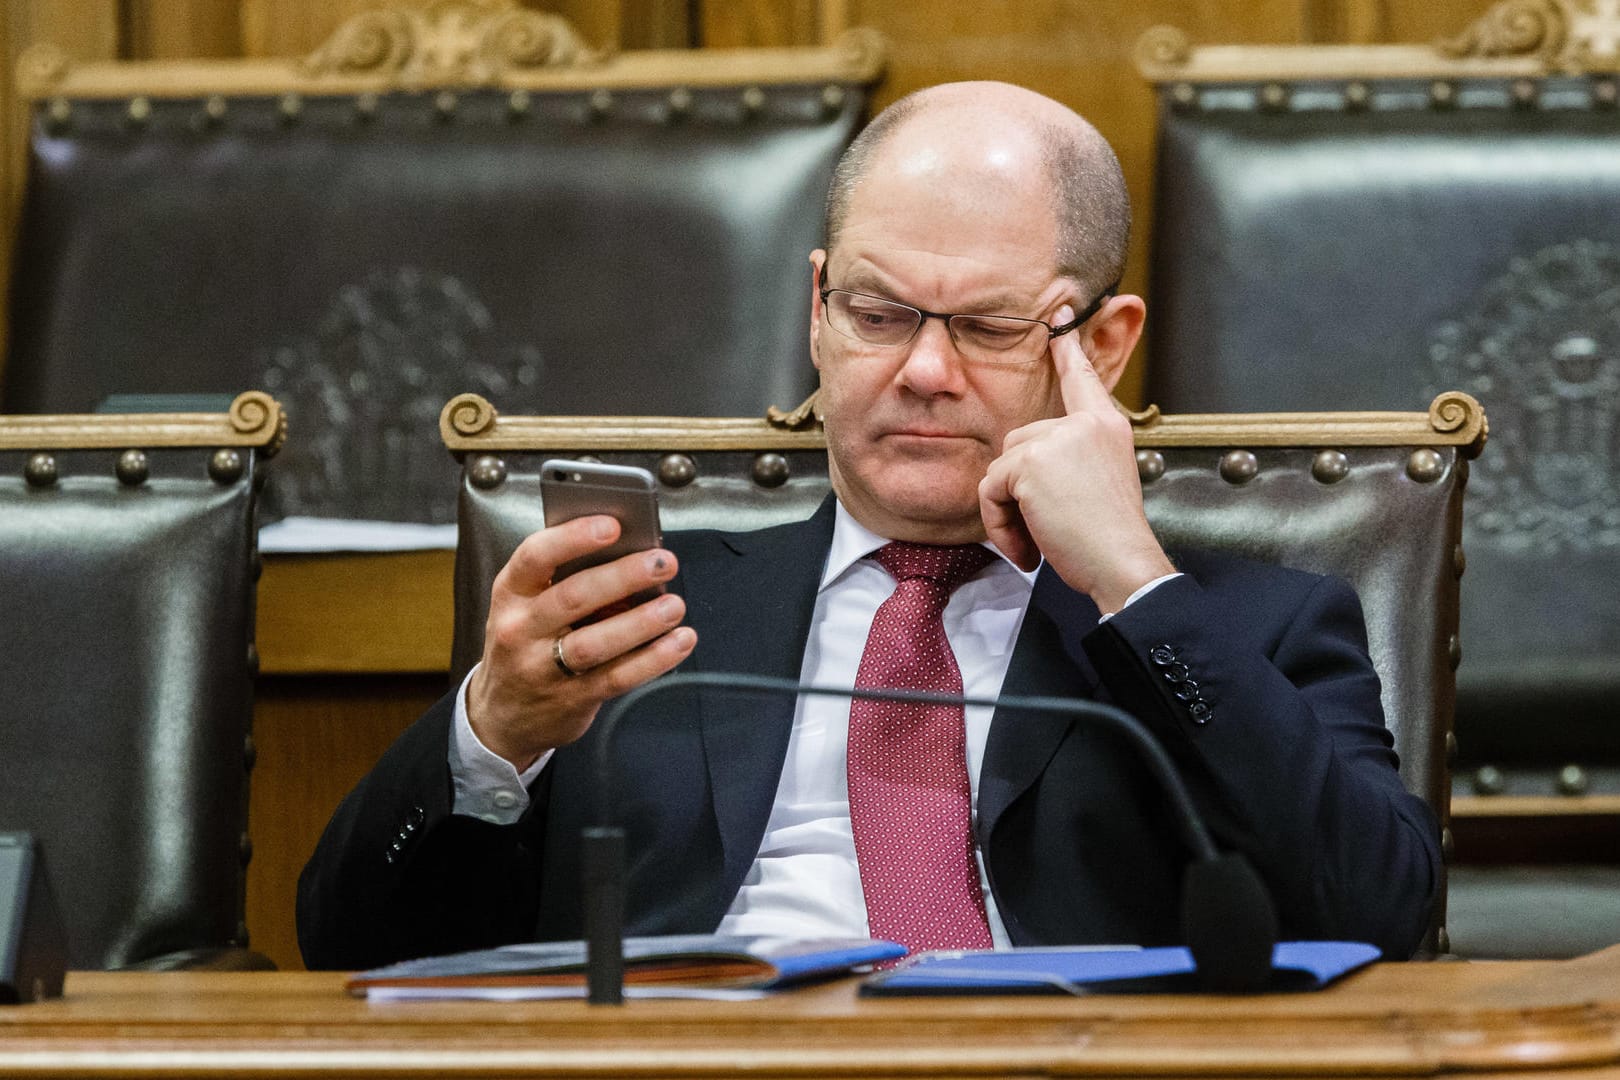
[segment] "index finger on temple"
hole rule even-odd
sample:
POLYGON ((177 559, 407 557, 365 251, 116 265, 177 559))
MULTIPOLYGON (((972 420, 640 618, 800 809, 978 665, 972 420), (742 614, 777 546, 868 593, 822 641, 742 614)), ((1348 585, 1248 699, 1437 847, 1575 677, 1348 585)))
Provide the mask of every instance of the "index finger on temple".
MULTIPOLYGON (((1070 415, 1081 412, 1112 413, 1114 409, 1112 397, 1093 367, 1080 344, 1078 330, 1052 339, 1051 350, 1065 410, 1070 415)), ((1055 316, 1060 324, 1074 319, 1073 307, 1064 305, 1055 316)))

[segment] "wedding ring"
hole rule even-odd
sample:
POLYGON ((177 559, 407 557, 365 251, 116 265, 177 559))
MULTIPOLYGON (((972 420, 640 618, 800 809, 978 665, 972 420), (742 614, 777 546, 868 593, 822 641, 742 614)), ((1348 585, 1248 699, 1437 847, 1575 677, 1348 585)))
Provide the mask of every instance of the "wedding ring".
POLYGON ((564 653, 563 640, 564 635, 560 635, 553 640, 552 657, 558 669, 564 676, 572 678, 577 676, 581 673, 568 663, 564 653))

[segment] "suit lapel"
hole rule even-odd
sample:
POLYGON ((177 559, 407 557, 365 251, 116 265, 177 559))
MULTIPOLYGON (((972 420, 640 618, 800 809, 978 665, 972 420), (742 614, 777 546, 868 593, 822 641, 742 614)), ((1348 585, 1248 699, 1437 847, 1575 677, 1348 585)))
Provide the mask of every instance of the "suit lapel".
MULTIPOLYGON (((1002 688, 1002 695, 1070 697, 1092 697, 1096 692, 1098 678, 1081 645, 1081 639, 1097 625, 1099 612, 1090 598, 1067 587, 1051 568, 1044 565, 1036 580, 1029 605, 1002 688)), ((1000 816, 1040 775, 1070 726, 1072 718, 1055 714, 998 710, 993 717, 980 776, 978 811, 980 841, 991 834, 1000 816)))
MULTIPOLYGON (((698 630, 699 641, 687 666, 706 672, 743 672, 797 681, 834 522, 834 505, 830 497, 809 520, 752 533, 722 535, 713 557, 682 563, 690 623, 698 630)), ((700 695, 700 719, 703 747, 722 844, 727 895, 732 895, 755 858, 778 787, 795 709, 791 695, 745 696, 707 690, 700 695)))

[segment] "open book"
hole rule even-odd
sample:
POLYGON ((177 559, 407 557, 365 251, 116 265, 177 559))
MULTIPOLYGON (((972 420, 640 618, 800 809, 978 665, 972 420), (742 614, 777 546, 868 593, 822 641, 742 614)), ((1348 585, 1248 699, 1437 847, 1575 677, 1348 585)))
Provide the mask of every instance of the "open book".
MULTIPOLYGON (((905 956, 905 946, 872 939, 798 939, 754 936, 678 935, 627 938, 624 943, 626 993, 630 996, 693 996, 710 991, 768 991, 905 956)), ((352 975, 345 984, 349 992, 376 1000, 467 998, 511 999, 584 996, 586 949, 581 940, 522 944, 407 961, 352 975)))

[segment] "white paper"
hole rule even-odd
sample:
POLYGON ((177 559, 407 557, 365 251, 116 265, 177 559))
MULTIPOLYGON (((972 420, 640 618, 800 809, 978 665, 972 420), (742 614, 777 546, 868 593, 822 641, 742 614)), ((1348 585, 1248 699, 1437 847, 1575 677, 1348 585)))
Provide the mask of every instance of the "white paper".
POLYGON ((454 524, 444 525, 291 516, 266 526, 259 531, 259 548, 265 553, 389 552, 431 550, 453 550, 456 546, 457 528, 454 524))

